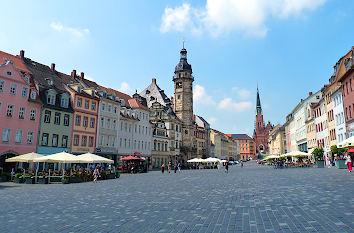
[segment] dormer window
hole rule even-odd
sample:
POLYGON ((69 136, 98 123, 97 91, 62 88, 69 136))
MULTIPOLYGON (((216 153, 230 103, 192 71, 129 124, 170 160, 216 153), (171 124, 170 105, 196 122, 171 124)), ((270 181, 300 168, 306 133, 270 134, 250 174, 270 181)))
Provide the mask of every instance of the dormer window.
POLYGON ((12 74, 12 72, 11 71, 7 71, 6 75, 7 74, 9 76, 13 75, 12 74))
POLYGON ((125 102, 122 98, 121 103, 122 104, 120 105, 125 106, 125 102))
POLYGON ((31 93, 31 99, 34 100, 36 99, 36 93, 37 92, 33 91, 31 93))
POLYGON ((68 108, 68 99, 64 97, 62 97, 61 100, 61 107, 66 108, 68 108))
POLYGON ((27 75, 23 78, 25 79, 28 84, 29 82, 29 76, 27 75))
POLYGON ((55 91, 51 89, 52 90, 48 90, 47 95, 47 104, 54 105, 55 105, 56 92, 55 91))
POLYGON ((147 95, 151 93, 150 92, 149 90, 146 90, 146 93, 147 95))
POLYGON ((105 92, 103 92, 103 97, 106 98, 107 98, 107 93, 105 92))
POLYGON ((78 85, 77 90, 80 94, 81 93, 81 89, 78 85))
POLYGON ((116 100, 116 95, 114 94, 113 93, 112 98, 115 102, 116 100))

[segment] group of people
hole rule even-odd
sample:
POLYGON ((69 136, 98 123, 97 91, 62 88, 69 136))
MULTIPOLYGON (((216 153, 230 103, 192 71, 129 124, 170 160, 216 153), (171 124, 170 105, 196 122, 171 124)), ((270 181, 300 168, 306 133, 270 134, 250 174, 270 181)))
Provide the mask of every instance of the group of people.
MULTIPOLYGON (((179 172, 181 172, 181 169, 182 165, 179 161, 179 163, 176 162, 174 166, 174 173, 176 173, 178 169, 179 172)), ((172 167, 172 162, 169 162, 167 166, 168 172, 169 173, 171 173, 172 167)), ((165 170, 165 166, 164 162, 161 166, 161 171, 163 174, 165 170)))

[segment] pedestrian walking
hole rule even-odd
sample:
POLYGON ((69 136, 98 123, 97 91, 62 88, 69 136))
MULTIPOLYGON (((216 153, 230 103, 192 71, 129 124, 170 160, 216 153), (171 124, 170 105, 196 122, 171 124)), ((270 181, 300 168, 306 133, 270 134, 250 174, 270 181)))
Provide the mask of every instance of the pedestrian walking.
POLYGON ((162 164, 161 167, 161 172, 164 173, 165 168, 165 164, 162 164))
POLYGON ((331 162, 329 157, 327 155, 326 159, 327 167, 330 168, 331 166, 331 162))
POLYGON ((225 162, 225 172, 228 173, 228 166, 229 166, 228 162, 229 161, 225 162))
POLYGON ((352 170, 352 162, 351 158, 349 154, 347 154, 346 157, 346 162, 345 162, 347 165, 349 172, 353 171, 352 170))
POLYGON ((168 173, 172 172, 171 171, 171 167, 172 165, 170 161, 168 164, 168 173))
POLYGON ((243 168, 243 161, 241 159, 241 168, 243 168))
POLYGON ((174 166, 174 173, 176 173, 178 169, 178 166, 177 161, 174 166))
POLYGON ((99 173, 98 167, 97 166, 94 170, 93 175, 94 179, 93 182, 96 183, 97 183, 97 180, 100 174, 99 173))
POLYGON ((179 161, 178 165, 178 169, 180 173, 181 171, 181 163, 179 161))

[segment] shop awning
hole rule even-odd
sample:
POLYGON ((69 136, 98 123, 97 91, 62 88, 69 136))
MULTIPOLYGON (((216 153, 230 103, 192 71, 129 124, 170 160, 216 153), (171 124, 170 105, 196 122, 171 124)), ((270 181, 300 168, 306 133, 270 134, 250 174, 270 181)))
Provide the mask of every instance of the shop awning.
POLYGON ((128 156, 121 159, 122 160, 142 160, 140 158, 132 156, 128 156))
POLYGON ((36 162, 40 162, 57 163, 86 163, 85 161, 81 161, 81 160, 77 158, 79 157, 65 152, 61 152, 59 153, 58 153, 46 156, 43 156, 39 158, 34 159, 33 161, 36 162))
POLYGON ((10 158, 6 159, 5 162, 27 162, 25 163, 33 162, 34 159, 39 158, 44 156, 39 154, 32 152, 30 153, 25 154, 10 158))
POLYGON ((114 161, 110 159, 104 158, 104 157, 89 153, 87 153, 77 156, 77 160, 78 159, 84 162, 85 160, 88 163, 107 163, 111 164, 115 162, 114 161))

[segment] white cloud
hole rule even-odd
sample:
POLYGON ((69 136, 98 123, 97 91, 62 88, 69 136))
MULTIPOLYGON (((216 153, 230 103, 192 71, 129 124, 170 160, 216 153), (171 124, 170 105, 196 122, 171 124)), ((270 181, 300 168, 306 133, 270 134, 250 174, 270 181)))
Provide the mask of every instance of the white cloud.
POLYGON ((234 92, 242 99, 248 99, 251 95, 251 91, 247 89, 238 87, 233 87, 232 90, 234 92))
POLYGON ((175 31, 179 32, 190 31, 193 33, 198 32, 198 33, 207 32, 214 36, 233 31, 239 31, 253 36, 264 37, 267 33, 268 29, 265 22, 272 17, 284 19, 293 16, 297 16, 305 11, 309 11, 314 10, 324 4, 326 0, 207 0, 206 6, 199 8, 195 8, 187 3, 175 8, 165 8, 162 19, 160 30, 163 33, 170 31, 175 31))
POLYGON ((200 103, 206 105, 214 105, 216 104, 214 100, 213 100, 211 96, 207 95, 207 94, 204 87, 200 85, 196 84, 195 87, 193 94, 193 100, 198 103, 200 103))
POLYGON ((174 9, 166 7, 162 18, 162 23, 160 29, 161 32, 166 32, 170 30, 172 28, 178 32, 179 32, 183 31, 187 24, 191 22, 190 17, 190 5, 185 3, 181 6, 174 9))
POLYGON ((124 93, 128 93, 132 92, 132 90, 130 86, 127 82, 122 82, 120 85, 119 89, 118 89, 119 91, 124 93))
POLYGON ((231 98, 225 98, 219 102, 218 107, 220 109, 235 112, 243 112, 248 110, 252 107, 252 103, 249 101, 237 102, 233 102, 231 98))
POLYGON ((67 27, 63 26, 61 22, 54 22, 50 24, 50 27, 55 30, 59 32, 68 32, 72 34, 74 36, 80 38, 90 33, 89 29, 80 29, 69 27, 67 27))

